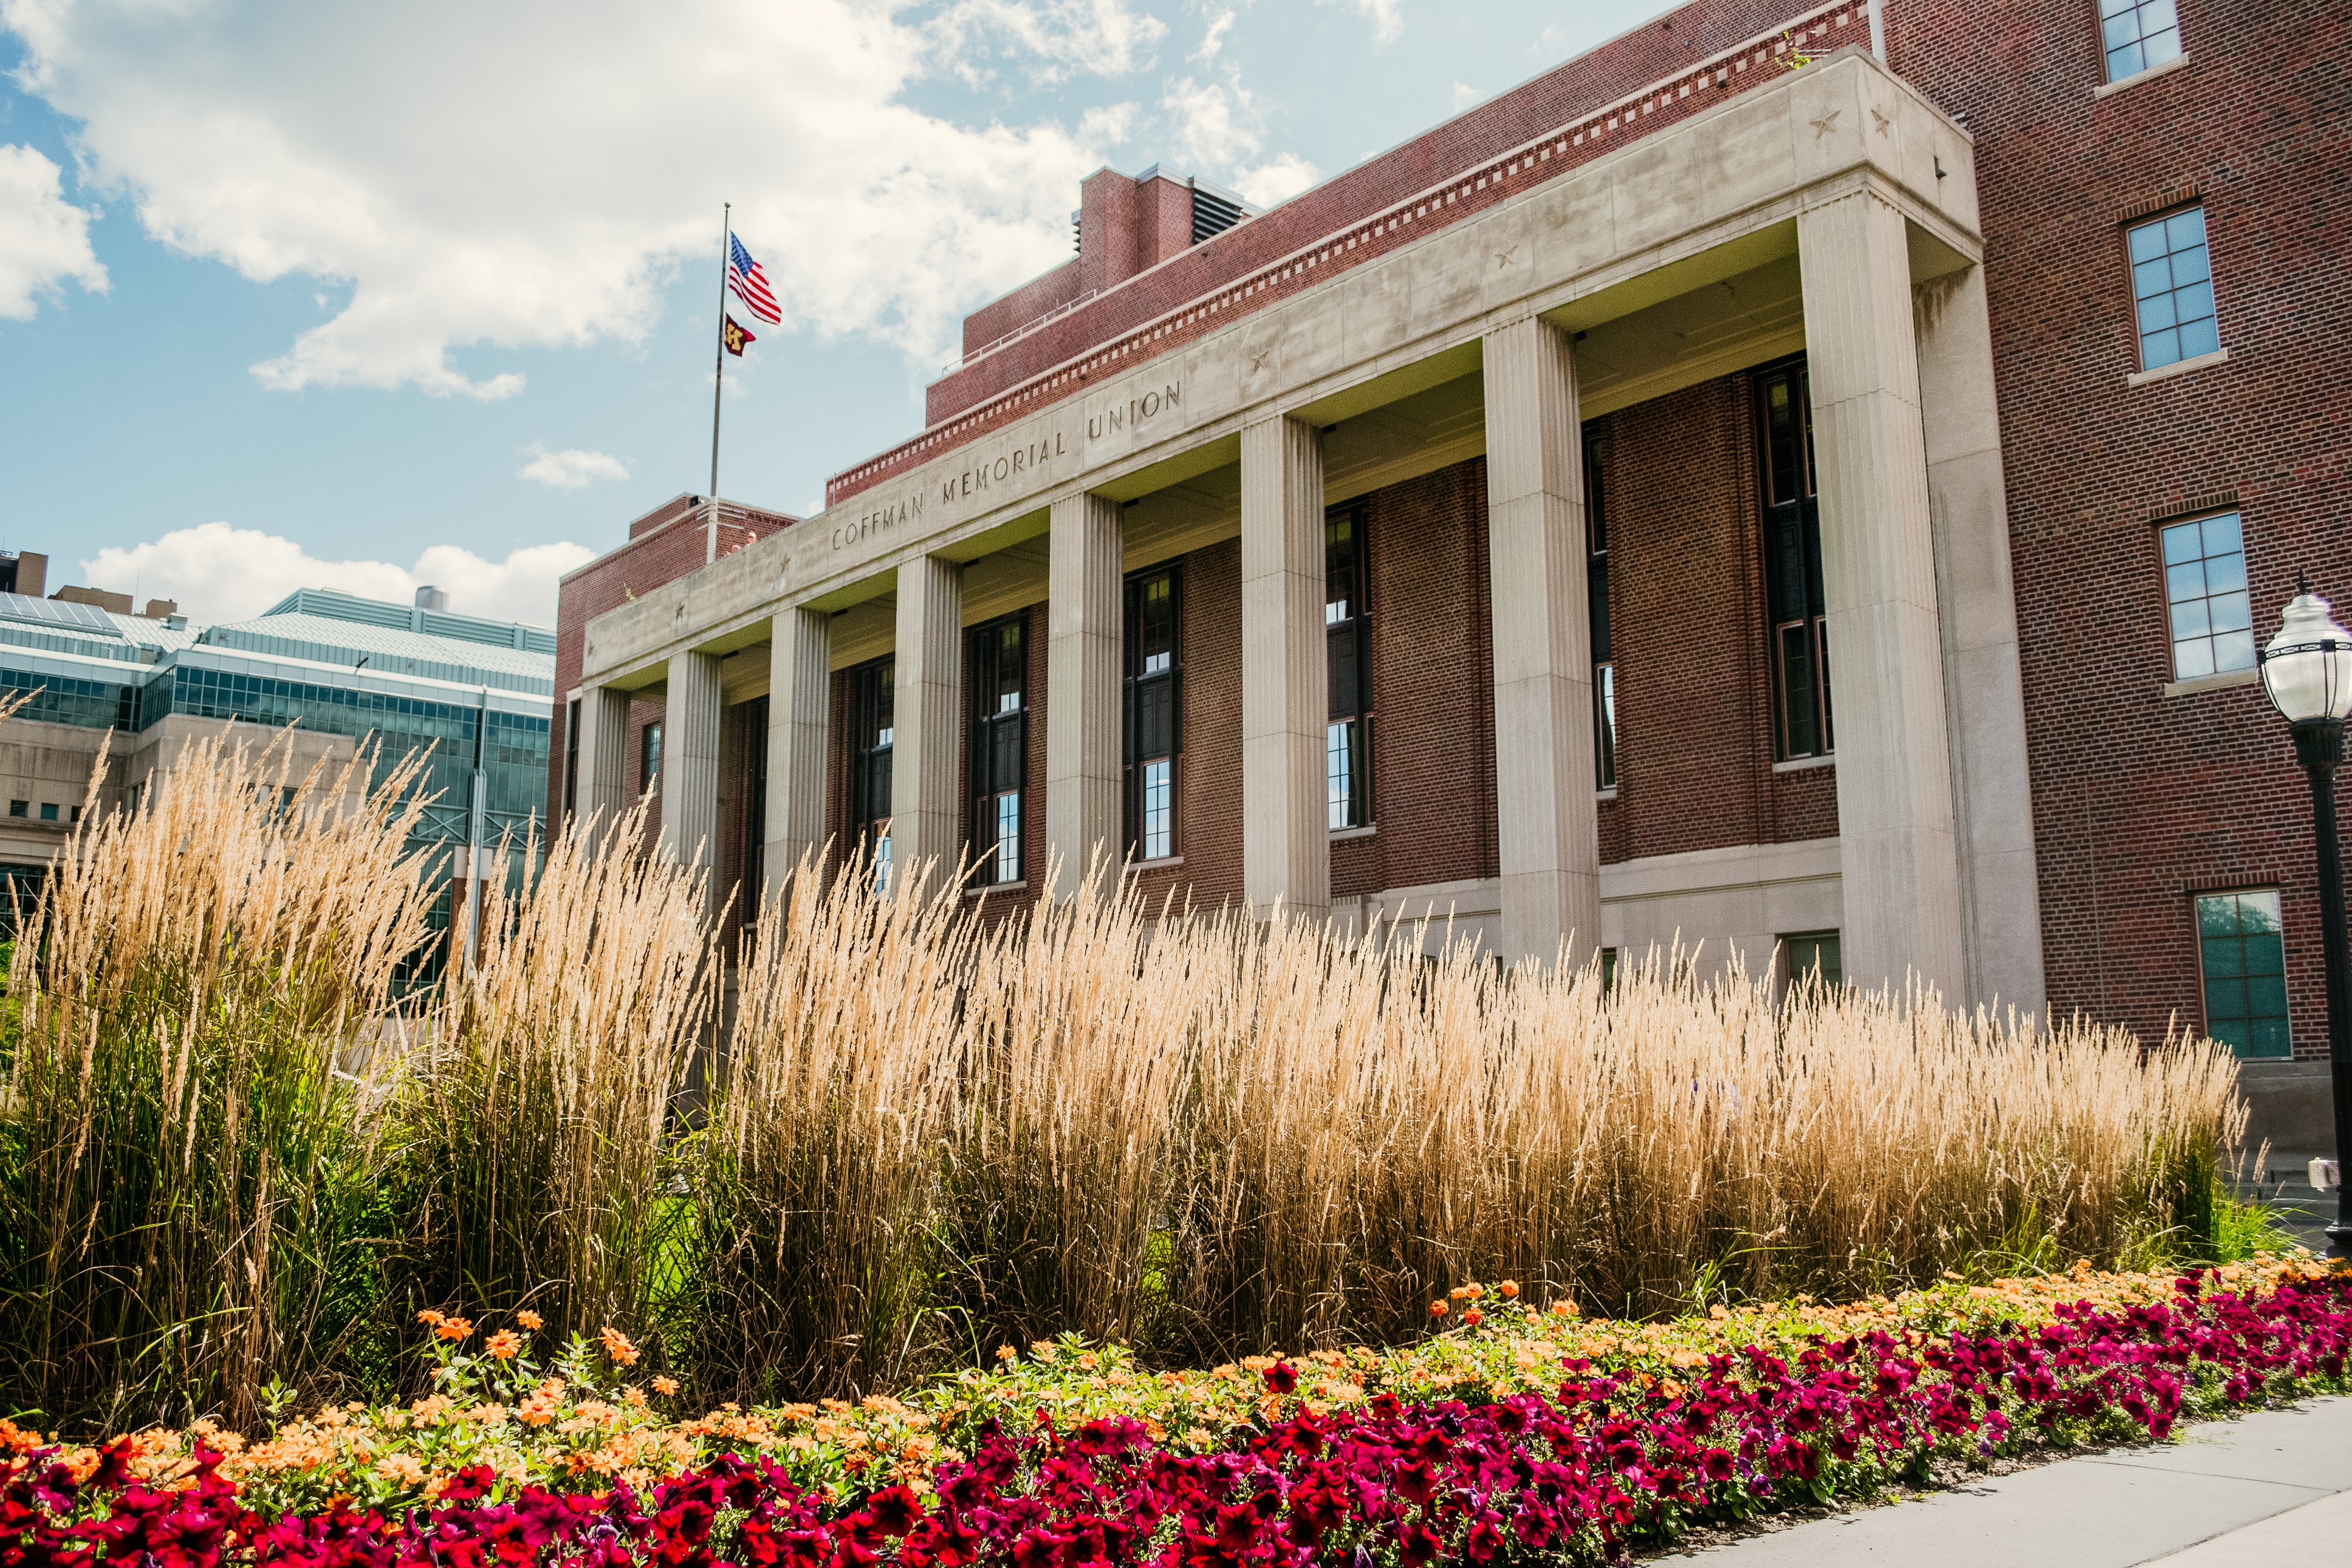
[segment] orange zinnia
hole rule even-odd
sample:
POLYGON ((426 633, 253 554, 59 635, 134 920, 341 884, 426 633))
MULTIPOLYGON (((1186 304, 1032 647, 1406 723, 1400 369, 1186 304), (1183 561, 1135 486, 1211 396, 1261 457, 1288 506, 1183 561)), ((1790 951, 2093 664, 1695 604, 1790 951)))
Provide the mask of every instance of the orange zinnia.
POLYGON ((473 1333, 473 1326, 468 1320, 452 1317, 444 1319, 436 1325, 438 1337, 453 1342, 461 1342, 473 1333))
POLYGON ((526 1309, 516 1312, 516 1320, 522 1329, 531 1332, 536 1332, 543 1328, 543 1321, 540 1314, 532 1311, 526 1309))
POLYGON ((523 1345, 520 1336, 512 1331, 500 1331, 489 1339, 486 1347, 488 1354, 495 1359, 505 1360, 510 1359, 519 1354, 523 1345))
POLYGON ((607 1325, 601 1330, 600 1338, 609 1356, 618 1366, 633 1365, 638 1358, 639 1353, 627 1337, 612 1326, 607 1325))
POLYGON ((678 1384, 667 1375, 657 1376, 651 1381, 656 1393, 665 1397, 674 1396, 678 1390, 678 1384))

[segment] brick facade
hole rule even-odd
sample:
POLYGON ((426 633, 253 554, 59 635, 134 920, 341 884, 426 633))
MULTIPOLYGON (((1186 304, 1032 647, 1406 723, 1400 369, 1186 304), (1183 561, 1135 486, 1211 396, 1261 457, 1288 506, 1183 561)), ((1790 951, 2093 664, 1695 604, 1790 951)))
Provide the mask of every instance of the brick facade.
POLYGON ((1892 64, 1975 131, 2029 732, 2049 994, 2054 1011, 2080 1010, 2158 1038, 2174 1019, 2195 1027, 2203 1015, 2190 899, 2199 891, 2274 885, 2283 894, 2295 1055, 2326 1056, 2321 955, 2307 791, 2281 725, 2256 685, 2165 697, 2172 675, 2158 523, 2224 507, 2242 512, 2256 635, 2271 633, 2302 570, 2341 606, 2352 601, 2352 382, 2340 323, 2352 317, 2344 237, 2351 229, 2352 10, 2330 0, 2181 0, 2185 65, 2106 93, 2093 6, 2070 0, 1905 0, 1888 14, 1892 64), (2138 366, 2125 224, 2193 201, 2205 206, 2224 364, 2131 387, 2138 366), (1997 49, 1960 42, 1999 37, 1997 49))

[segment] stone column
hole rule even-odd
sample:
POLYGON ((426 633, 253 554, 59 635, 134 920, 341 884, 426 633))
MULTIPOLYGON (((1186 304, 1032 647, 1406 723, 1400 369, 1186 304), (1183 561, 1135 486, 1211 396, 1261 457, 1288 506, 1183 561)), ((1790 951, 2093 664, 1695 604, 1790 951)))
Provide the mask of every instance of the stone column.
POLYGON ((1329 868, 1325 738, 1328 715, 1328 676, 1323 614, 1326 593, 1323 468, 1320 433, 1303 422, 1276 415, 1244 427, 1241 438, 1241 632, 1242 642, 1244 894, 1264 917, 1279 900, 1286 914, 1320 921, 1329 911, 1329 868))
POLYGON ((718 659, 685 651, 669 659, 660 771, 662 852, 675 862, 709 870, 714 865, 717 848, 719 778, 722 710, 718 659))
POLYGON ((1601 935, 1596 765, 1581 430, 1572 345, 1561 331, 1532 317, 1490 332, 1484 345, 1502 956, 1580 964, 1596 949, 1601 935))
POLYGON ((1968 1003, 2040 1012, 2045 1005, 2037 874, 2020 661, 1989 318, 1981 267, 1971 267, 1926 284, 1916 298, 1920 390, 1928 497, 1934 523, 1949 749, 1953 759, 1954 802, 1968 1003))
POLYGON ((1830 689, 1833 709, 1843 914, 1842 961, 1845 978, 1867 986, 1931 980, 1955 1003, 1966 994, 1942 646, 1905 218, 1867 190, 1807 208, 1798 221, 1822 542, 1830 689))
POLYGON ((935 557, 919 555, 898 568, 894 696, 891 850, 894 882, 918 873, 921 861, 932 860, 931 876, 953 878, 961 869, 960 786, 962 684, 961 668, 962 583, 961 564, 935 557))
POLYGON ((826 835, 825 799, 830 695, 830 616, 824 612, 788 607, 772 621, 762 864, 765 896, 773 896, 782 889, 804 854, 822 848, 826 835))
POLYGON ((1057 897, 1076 888, 1099 852, 1114 877, 1122 858, 1120 783, 1121 771, 1122 534, 1120 508, 1115 501, 1084 493, 1054 500, 1050 512, 1045 820, 1049 856, 1058 857, 1060 876, 1049 894, 1057 897))
POLYGON ((629 807, 625 784, 629 732, 630 693, 603 685, 589 685, 581 691, 579 760, 574 808, 575 820, 586 828, 593 818, 599 831, 608 828, 629 807))

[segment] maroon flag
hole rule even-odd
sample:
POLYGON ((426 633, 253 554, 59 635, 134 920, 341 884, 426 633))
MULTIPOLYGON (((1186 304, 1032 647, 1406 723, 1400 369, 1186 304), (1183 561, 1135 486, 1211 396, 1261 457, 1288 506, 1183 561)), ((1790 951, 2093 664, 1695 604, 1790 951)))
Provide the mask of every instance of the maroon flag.
POLYGON ((723 340, 726 351, 732 356, 740 357, 746 346, 757 340, 753 335, 740 325, 730 315, 723 316, 723 340))

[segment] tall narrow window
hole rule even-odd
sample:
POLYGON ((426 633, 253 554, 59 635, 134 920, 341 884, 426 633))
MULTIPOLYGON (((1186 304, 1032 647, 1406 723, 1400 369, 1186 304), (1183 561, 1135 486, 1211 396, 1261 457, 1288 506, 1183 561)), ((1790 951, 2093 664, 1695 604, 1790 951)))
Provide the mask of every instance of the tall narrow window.
POLYGON ((576 810, 581 701, 573 698, 567 704, 565 726, 566 735, 562 797, 562 811, 568 819, 576 810))
POLYGON ((1127 853, 1137 862, 1165 859, 1176 854, 1175 768, 1181 746, 1181 664, 1178 639, 1179 578, 1173 564, 1156 568, 1129 578, 1124 590, 1123 810, 1127 853))
POLYGON ((2255 668, 2256 661, 2240 515, 2232 513, 2164 526, 2160 530, 2175 679, 2181 680, 2255 668))
POLYGON ((647 723, 642 729, 640 738, 640 778, 642 793, 652 793, 659 789, 663 764, 664 727, 661 721, 647 723))
POLYGON ((1027 749, 1026 611, 972 630, 969 663, 972 708, 968 736, 971 815, 969 841, 981 858, 977 877, 983 884, 1016 883, 1023 875, 1022 813, 1025 782, 1027 749))
POLYGON ((1588 559, 1589 612, 1595 712, 1597 784, 1601 789, 1614 789, 1617 783, 1618 727, 1610 613, 1609 550, 1601 447, 1598 442, 1587 441, 1584 452, 1588 559))
POLYGON ((2119 81, 2179 57, 2182 51, 2175 0, 2100 0, 2101 32, 2108 80, 2119 81))
POLYGON ((2239 1057, 2288 1056, 2291 1052, 2280 896, 2275 889, 2209 894, 2194 899, 2208 1036, 2229 1044, 2239 1057))
POLYGON ((849 841, 870 856, 877 886, 887 889, 891 862, 889 820, 891 815, 895 660, 887 656, 848 671, 849 841))
POLYGON ((1801 359, 1768 370, 1759 377, 1764 533, 1777 755, 1783 760, 1828 755, 1834 750, 1821 542, 1807 376, 1801 359))
POLYGON ((2216 351, 2220 349, 2205 221, 2201 207, 2193 207, 2129 229, 2127 242, 2143 370, 2153 370, 2216 351))
POLYGON ((1374 821, 1371 758, 1372 694, 1370 682, 1369 615, 1365 594, 1366 565, 1363 509, 1355 507, 1327 517, 1327 591, 1326 612, 1328 705, 1327 727, 1327 795, 1329 827, 1335 830, 1368 826, 1374 821))

